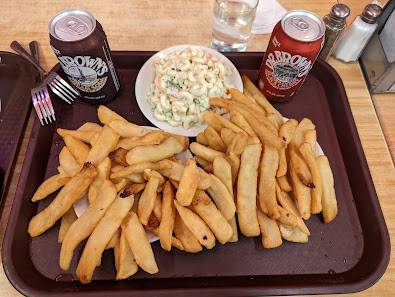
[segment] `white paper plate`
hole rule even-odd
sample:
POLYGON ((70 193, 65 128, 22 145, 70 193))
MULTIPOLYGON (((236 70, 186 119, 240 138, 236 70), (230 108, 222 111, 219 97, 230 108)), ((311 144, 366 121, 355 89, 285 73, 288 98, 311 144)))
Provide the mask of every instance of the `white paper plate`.
MULTIPOLYGON (((89 206, 88 195, 85 195, 85 196, 73 203, 74 210, 77 216, 78 217, 79 217, 87 210, 89 206)), ((189 158, 193 158, 192 154, 191 153, 188 148, 188 151, 184 151, 179 154, 176 154, 175 157, 178 158, 182 159, 184 164, 185 164, 187 159, 189 158)), ((148 231, 146 231, 149 241, 152 242, 156 241, 160 238, 148 231)), ((143 127, 153 130, 157 130, 159 128, 144 126, 143 127)), ((166 131, 169 132, 171 131, 166 131)))
MULTIPOLYGON (((159 128, 172 133, 192 137, 194 137, 205 129, 207 125, 195 126, 185 130, 183 127, 173 127, 166 122, 157 120, 153 115, 153 112, 147 98, 147 94, 150 90, 151 85, 155 78, 155 70, 154 61, 157 61, 163 58, 168 54, 178 50, 183 50, 190 45, 178 45, 163 50, 157 53, 150 58, 146 62, 140 70, 137 77, 135 85, 135 90, 136 100, 140 109, 146 118, 154 125, 159 128)), ((232 73, 229 79, 229 83, 233 85, 237 89, 243 93, 243 86, 240 74, 236 68, 230 60, 222 54, 210 48, 199 46, 204 50, 214 57, 226 63, 231 69, 232 73)))

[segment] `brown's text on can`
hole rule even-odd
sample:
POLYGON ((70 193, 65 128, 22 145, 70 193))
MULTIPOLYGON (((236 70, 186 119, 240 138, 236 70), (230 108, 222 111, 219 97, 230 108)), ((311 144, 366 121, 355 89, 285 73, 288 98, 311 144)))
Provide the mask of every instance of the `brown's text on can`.
POLYGON ((79 91, 83 100, 88 103, 93 104, 105 104, 112 100, 117 94, 120 88, 120 84, 118 76, 114 66, 110 50, 105 33, 100 23, 89 12, 79 9, 71 9, 60 12, 51 19, 49 26, 49 30, 50 44, 60 63, 72 86, 79 91))
POLYGON ((276 102, 283 102, 291 100, 303 83, 306 77, 313 65, 321 49, 324 42, 325 24, 316 14, 303 10, 295 10, 286 14, 281 21, 279 21, 273 30, 268 47, 261 65, 258 82, 258 86, 261 92, 270 100, 276 102))

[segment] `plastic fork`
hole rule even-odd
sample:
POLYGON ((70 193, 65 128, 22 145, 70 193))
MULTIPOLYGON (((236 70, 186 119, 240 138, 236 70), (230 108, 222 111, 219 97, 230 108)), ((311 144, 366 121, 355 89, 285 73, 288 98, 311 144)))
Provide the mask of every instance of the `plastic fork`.
MULTIPOLYGON (((48 120, 51 124, 51 122, 56 120, 55 116, 55 112, 52 105, 46 84, 46 83, 41 80, 41 77, 38 77, 37 83, 31 91, 32 102, 38 116, 41 124, 44 125, 43 119, 48 125, 48 120)), ((39 60, 38 43, 36 41, 32 41, 29 45, 32 57, 38 64, 39 60)))
POLYGON ((63 79, 55 72, 53 71, 48 72, 43 69, 31 56, 16 40, 11 43, 11 48, 15 50, 19 54, 33 64, 39 71, 42 76, 44 82, 49 85, 49 86, 54 93, 69 104, 77 97, 75 96, 80 96, 79 92, 75 90, 63 79))

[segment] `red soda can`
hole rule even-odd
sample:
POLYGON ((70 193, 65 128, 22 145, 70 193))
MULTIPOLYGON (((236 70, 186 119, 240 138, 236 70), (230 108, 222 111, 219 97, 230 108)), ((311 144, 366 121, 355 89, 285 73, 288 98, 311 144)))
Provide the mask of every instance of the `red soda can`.
POLYGON ((105 104, 112 100, 117 94, 120 88, 120 82, 116 71, 114 67, 110 50, 105 33, 100 23, 87 11, 79 9, 70 9, 61 12, 54 16, 50 22, 49 27, 49 33, 50 44, 71 84, 80 93, 83 100, 91 104, 105 104))
POLYGON ((306 77, 313 65, 321 49, 324 42, 325 26, 324 22, 315 14, 311 12, 303 10, 295 10, 288 13, 278 22, 273 30, 268 47, 261 65, 258 81, 258 86, 261 92, 270 100, 276 102, 283 102, 291 100, 303 83, 306 77))

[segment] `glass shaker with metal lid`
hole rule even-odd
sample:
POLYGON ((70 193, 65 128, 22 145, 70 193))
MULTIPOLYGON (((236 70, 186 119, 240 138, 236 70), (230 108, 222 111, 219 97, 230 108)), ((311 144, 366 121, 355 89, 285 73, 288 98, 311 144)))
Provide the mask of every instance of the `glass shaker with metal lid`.
POLYGON ((377 23, 377 19, 381 14, 381 7, 375 4, 370 4, 365 7, 364 11, 361 16, 357 16, 346 33, 342 38, 339 43, 335 51, 335 57, 345 62, 352 62, 358 60, 363 50, 367 44, 373 34, 376 30, 378 25, 377 23))
POLYGON ((323 47, 318 57, 324 60, 328 60, 332 54, 333 50, 335 47, 337 42, 346 28, 346 19, 349 15, 350 11, 349 7, 344 4, 337 4, 332 7, 330 14, 326 15, 323 19, 326 27, 325 36, 325 42, 323 47))

